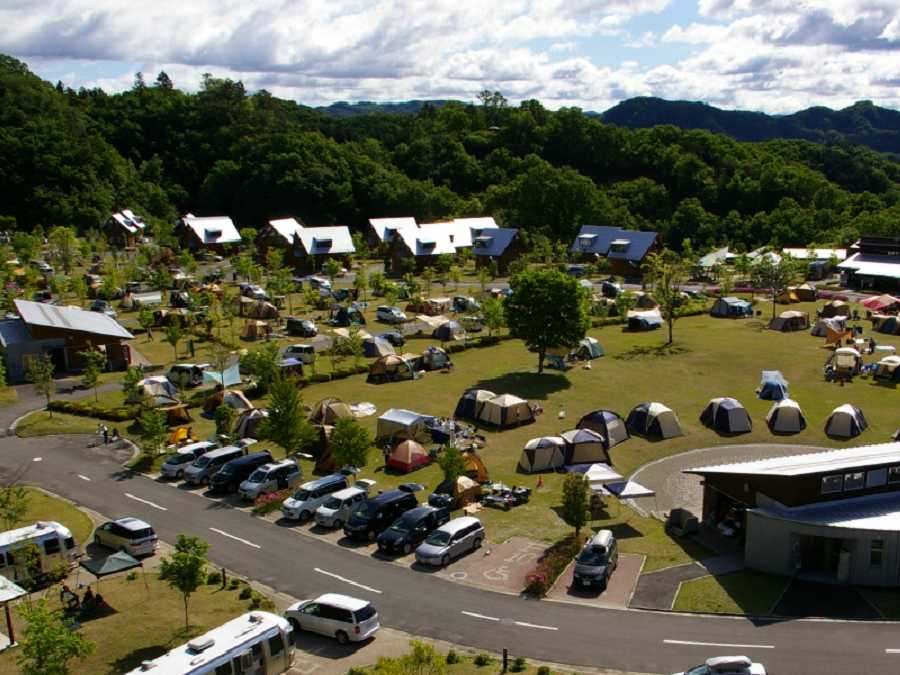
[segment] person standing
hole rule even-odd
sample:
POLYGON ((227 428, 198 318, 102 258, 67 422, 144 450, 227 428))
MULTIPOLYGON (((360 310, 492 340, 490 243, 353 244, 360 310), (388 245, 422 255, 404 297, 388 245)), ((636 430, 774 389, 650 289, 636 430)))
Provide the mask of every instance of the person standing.
POLYGON ((109 432, 108 428, 105 424, 101 426, 101 431, 103 442, 104 444, 108 444, 109 440, 109 432))

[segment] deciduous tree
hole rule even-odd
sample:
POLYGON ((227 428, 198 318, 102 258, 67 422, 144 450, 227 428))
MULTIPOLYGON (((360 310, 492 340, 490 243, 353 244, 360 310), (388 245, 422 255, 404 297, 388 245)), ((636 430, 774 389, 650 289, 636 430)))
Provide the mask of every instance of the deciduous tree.
POLYGON ((372 439, 368 431, 353 418, 344 417, 337 420, 330 438, 330 448, 336 466, 342 467, 346 466, 360 468, 366 466, 369 450, 372 445, 372 439))
POLYGON ((566 476, 562 486, 562 493, 561 516, 564 522, 575 529, 575 535, 577 540, 581 529, 588 521, 589 497, 589 485, 582 474, 572 473, 566 476))
POLYGON ((667 325, 668 333, 667 345, 673 343, 673 327, 682 303, 682 286, 687 277, 686 271, 683 263, 679 256, 671 251, 665 250, 660 253, 652 252, 648 255, 644 266, 645 272, 645 280, 652 291, 653 298, 659 303, 660 311, 667 325))
POLYGON ((60 612, 51 610, 44 598, 31 605, 20 605, 17 611, 25 622, 17 664, 23 675, 66 675, 70 672, 69 663, 74 659, 81 659, 93 652, 95 645, 90 641, 60 612))
POLYGON ((185 630, 189 629, 189 616, 188 612, 190 596, 205 583, 209 544, 201 539, 196 537, 179 534, 175 545, 175 549, 172 555, 161 559, 159 578, 167 582, 169 586, 182 594, 184 608, 185 630))

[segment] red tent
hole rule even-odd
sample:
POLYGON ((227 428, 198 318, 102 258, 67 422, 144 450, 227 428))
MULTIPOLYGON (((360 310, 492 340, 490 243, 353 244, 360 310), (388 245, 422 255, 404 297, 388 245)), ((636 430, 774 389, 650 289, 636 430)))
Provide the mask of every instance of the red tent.
POLYGON ((387 458, 386 462, 386 466, 404 472, 409 472, 426 465, 430 463, 431 459, 427 451, 417 442, 410 440, 405 440, 396 445, 387 458))
POLYGON ((881 311, 885 309, 893 307, 900 304, 900 299, 894 297, 890 295, 885 294, 866 299, 860 302, 863 306, 872 311, 881 311))

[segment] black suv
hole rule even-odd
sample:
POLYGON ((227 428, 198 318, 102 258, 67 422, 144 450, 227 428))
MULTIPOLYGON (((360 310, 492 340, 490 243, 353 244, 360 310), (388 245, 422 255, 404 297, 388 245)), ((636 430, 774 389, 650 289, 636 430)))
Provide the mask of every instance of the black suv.
POLYGON ((382 493, 365 501, 355 508, 343 529, 345 536, 359 540, 374 541, 379 533, 386 529, 402 514, 418 506, 418 502, 414 494, 405 490, 397 489, 382 493))
POLYGON ((407 511, 402 515, 387 529, 378 536, 377 543, 380 551, 390 554, 409 554, 434 530, 449 521, 449 511, 445 508, 437 508, 433 506, 423 505, 407 511))

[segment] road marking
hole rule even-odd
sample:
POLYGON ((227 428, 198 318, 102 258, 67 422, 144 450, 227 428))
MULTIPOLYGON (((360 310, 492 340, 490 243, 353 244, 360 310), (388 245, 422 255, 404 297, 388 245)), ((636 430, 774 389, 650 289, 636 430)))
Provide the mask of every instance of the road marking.
POLYGON ((333 573, 317 568, 313 570, 319 573, 339 580, 351 585, 373 593, 380 594, 383 592, 376 589, 359 583, 333 573))
POLYGON ((538 629, 555 631, 559 629, 556 627, 543 625, 533 624, 525 622, 515 621, 514 624, 522 627, 538 629))
POLYGON ((714 647, 733 648, 762 649, 775 649, 775 645, 747 644, 719 643, 699 642, 694 641, 674 640, 666 639, 662 641, 667 644, 694 646, 714 647))
POLYGON ((467 616, 480 619, 499 622, 500 620, 499 618, 466 611, 462 611, 461 613, 467 616))
POLYGON ((247 540, 228 533, 219 529, 210 527, 210 530, 228 538, 235 540, 257 549, 261 549, 261 546, 258 545, 247 540))
POLYGON ((90 482, 91 480, 90 478, 86 476, 81 474, 77 474, 78 477, 83 480, 86 481, 90 482))
POLYGON ((900 649, 885 649, 885 653, 890 654, 900 654, 900 649))
POLYGON ((42 461, 42 457, 35 457, 34 459, 33 457, 33 462, 40 462, 42 461))
POLYGON ((125 493, 126 497, 138 502, 143 503, 156 509, 163 511, 167 511, 168 509, 153 502, 135 496, 129 493, 125 493))

